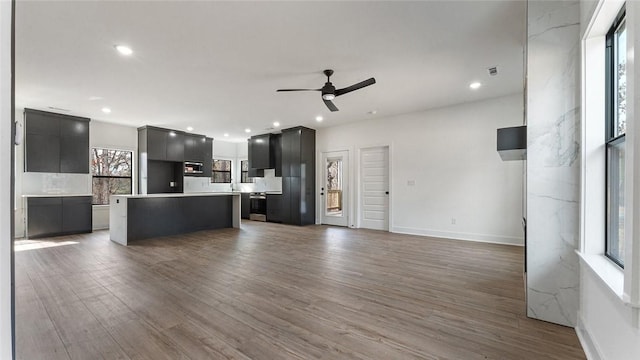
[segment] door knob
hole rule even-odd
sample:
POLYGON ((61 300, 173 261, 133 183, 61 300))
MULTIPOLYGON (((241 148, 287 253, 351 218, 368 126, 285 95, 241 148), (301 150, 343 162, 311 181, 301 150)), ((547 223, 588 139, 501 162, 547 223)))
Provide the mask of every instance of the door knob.
POLYGON ((389 193, 389 191, 385 191, 385 194, 388 195, 389 193))
POLYGON ((321 192, 320 195, 323 196, 324 194, 325 193, 321 192))

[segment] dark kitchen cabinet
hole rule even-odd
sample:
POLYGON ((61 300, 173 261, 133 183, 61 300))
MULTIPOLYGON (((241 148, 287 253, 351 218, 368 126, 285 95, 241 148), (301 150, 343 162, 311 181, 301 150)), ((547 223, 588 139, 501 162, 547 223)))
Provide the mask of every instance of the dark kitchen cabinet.
POLYGON ((212 138, 206 138, 204 144, 202 151, 204 152, 203 167, 203 173, 199 176, 206 177, 211 177, 212 174, 213 140, 212 138))
POLYGON ((148 160, 183 162, 185 159, 185 136, 183 132, 167 129, 145 126, 138 129, 139 147, 139 152, 145 153, 148 160))
POLYGON ((264 177, 264 169, 259 169, 253 166, 252 154, 253 152, 253 143, 250 138, 248 141, 248 152, 249 156, 248 161, 248 177, 252 178, 255 177, 264 177))
POLYGON ((281 139, 282 145, 282 179, 283 189, 281 209, 283 223, 298 225, 307 225, 315 223, 315 130, 304 127, 297 127, 283 130, 281 139))
POLYGON ((275 177, 282 177, 282 151, 281 138, 281 134, 274 134, 271 139, 271 149, 272 163, 275 170, 275 177))
POLYGON ((52 234, 58 234, 62 233, 62 198, 58 197, 40 197, 36 198, 27 198, 27 238, 34 238, 48 236, 52 234))
MULTIPOLYGON (((141 148, 138 150, 146 152, 148 160, 166 160, 167 138, 167 131, 163 129, 146 128, 142 132, 142 134, 145 139, 146 148, 141 148)), ((139 145, 140 148, 140 142, 139 145)))
POLYGON ((267 209, 266 220, 269 222, 282 222, 281 206, 282 200, 282 195, 276 194, 266 194, 266 203, 267 209))
POLYGON ((204 162, 205 159, 204 154, 204 150, 206 141, 206 137, 201 135, 189 134, 184 134, 184 161, 200 162, 204 162))
POLYGON ((41 111, 30 109, 25 109, 25 171, 30 172, 73 173, 89 173, 89 125, 90 119, 41 111))
POLYGON ((35 172, 60 173, 60 141, 59 136, 44 135, 38 134, 32 134, 26 133, 25 150, 25 170, 28 172, 35 172))
POLYGON ((60 121, 60 173, 89 173, 89 122, 85 121, 68 119, 60 121))
POLYGON ((191 134, 184 134, 184 155, 185 161, 190 161, 195 162, 204 160, 198 155, 197 149, 197 137, 191 134))
POLYGON ((212 138, 208 138, 202 135, 190 134, 184 134, 184 157, 185 161, 195 162, 199 162, 203 164, 202 173, 200 174, 193 174, 189 176, 206 177, 211 177, 212 165, 212 138))
POLYGON ((167 138, 166 159, 167 161, 182 162, 185 160, 184 153, 185 141, 184 137, 184 133, 176 131, 170 130, 167 134, 167 138))
POLYGON ((92 197, 88 196, 82 197, 62 197, 62 232, 66 234, 86 232, 91 232, 92 226, 92 197))
POLYGON ((54 236, 81 233, 87 233, 92 231, 92 196, 71 196, 69 197, 29 197, 27 200, 27 238, 33 238, 54 236))
POLYGON ((249 219, 250 217, 250 193, 241 193, 241 218, 244 219, 249 219))
POLYGON ((257 169, 269 169, 273 168, 272 158, 271 153, 271 142, 272 134, 265 134, 263 135, 252 136, 249 140, 250 144, 249 158, 251 167, 257 169))

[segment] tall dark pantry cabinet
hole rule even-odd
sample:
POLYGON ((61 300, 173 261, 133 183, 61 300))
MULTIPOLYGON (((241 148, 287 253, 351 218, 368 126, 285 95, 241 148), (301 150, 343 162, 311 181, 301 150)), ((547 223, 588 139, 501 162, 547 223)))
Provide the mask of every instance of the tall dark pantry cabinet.
POLYGON ((315 130, 304 127, 295 127, 282 130, 281 141, 282 193, 281 214, 282 222, 286 224, 299 225, 308 225, 315 224, 315 130))

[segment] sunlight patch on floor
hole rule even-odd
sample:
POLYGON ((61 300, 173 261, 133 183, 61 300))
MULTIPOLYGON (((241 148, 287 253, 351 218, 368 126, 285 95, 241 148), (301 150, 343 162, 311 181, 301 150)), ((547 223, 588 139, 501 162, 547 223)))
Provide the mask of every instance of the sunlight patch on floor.
POLYGON ((14 243, 14 251, 16 252, 30 250, 40 249, 67 245, 71 245, 78 244, 78 242, 72 241, 52 241, 30 240, 16 240, 14 243))

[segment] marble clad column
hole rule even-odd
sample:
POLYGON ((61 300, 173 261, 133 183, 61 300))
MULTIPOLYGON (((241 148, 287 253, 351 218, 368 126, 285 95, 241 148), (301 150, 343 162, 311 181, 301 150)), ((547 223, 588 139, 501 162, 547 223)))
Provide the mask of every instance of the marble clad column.
POLYGON ((529 317, 574 327, 576 323, 579 294, 578 258, 574 251, 579 245, 580 136, 580 57, 579 24, 580 10, 578 1, 530 1, 528 3, 527 26, 527 134, 528 138, 527 161, 527 313, 529 317))

